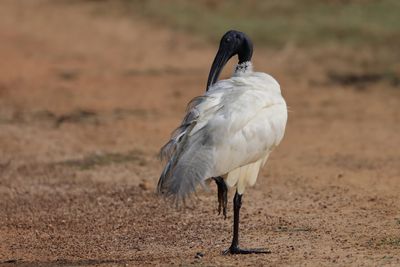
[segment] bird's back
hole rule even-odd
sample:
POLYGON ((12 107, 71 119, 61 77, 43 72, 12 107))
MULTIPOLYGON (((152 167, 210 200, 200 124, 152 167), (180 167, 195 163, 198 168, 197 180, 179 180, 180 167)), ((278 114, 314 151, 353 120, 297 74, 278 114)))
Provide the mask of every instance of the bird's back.
POLYGON ((259 171, 271 150, 282 140, 285 129, 287 117, 286 103, 281 95, 279 84, 268 74, 254 72, 244 72, 229 79, 220 81, 213 85, 205 95, 193 101, 182 124, 168 144, 161 151, 167 156, 168 162, 160 178, 159 189, 169 194, 182 198, 195 190, 196 185, 211 177, 224 176, 228 178, 228 185, 238 185, 241 176, 241 182, 253 183, 259 171))

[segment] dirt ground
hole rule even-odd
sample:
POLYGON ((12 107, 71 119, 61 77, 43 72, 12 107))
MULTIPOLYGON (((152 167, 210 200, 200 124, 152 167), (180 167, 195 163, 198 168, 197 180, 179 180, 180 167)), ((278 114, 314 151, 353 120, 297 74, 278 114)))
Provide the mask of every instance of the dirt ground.
POLYGON ((222 256, 220 252, 230 245, 232 221, 232 192, 230 192, 228 216, 226 220, 217 214, 216 187, 212 184, 209 191, 200 190, 185 209, 178 210, 155 195, 155 186, 162 167, 156 156, 158 151, 182 118, 186 103, 193 97, 203 93, 208 72, 217 44, 209 44, 200 38, 169 29, 134 16, 122 16, 96 8, 97 2, 27 1, 3 0, 0 12, 0 265, 53 265, 140 266, 162 265, 317 266, 400 266, 400 89, 384 81, 360 86, 344 86, 326 81, 325 61, 316 62, 308 60, 306 55, 290 48, 276 51, 255 48, 255 68, 277 77, 290 109, 286 135, 281 145, 275 150, 254 187, 244 195, 241 222, 241 244, 245 247, 268 247, 273 253, 265 255, 222 256), (205 255, 199 259, 194 257, 199 251, 205 255))

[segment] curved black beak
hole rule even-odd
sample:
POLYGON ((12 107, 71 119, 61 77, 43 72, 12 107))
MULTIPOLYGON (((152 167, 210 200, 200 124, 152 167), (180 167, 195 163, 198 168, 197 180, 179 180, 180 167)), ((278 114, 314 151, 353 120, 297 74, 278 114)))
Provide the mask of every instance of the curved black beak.
POLYGON ((231 57, 233 56, 231 52, 224 47, 220 47, 212 64, 208 78, 207 85, 207 89, 206 89, 208 92, 209 87, 216 83, 223 68, 231 57))

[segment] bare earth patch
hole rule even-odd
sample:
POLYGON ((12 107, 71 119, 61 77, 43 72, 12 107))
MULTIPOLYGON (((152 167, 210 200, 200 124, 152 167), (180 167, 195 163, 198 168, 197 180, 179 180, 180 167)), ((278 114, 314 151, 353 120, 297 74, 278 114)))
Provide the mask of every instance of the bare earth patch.
POLYGON ((316 83, 315 79, 324 80, 323 66, 306 60, 308 55, 287 51, 274 52, 256 48, 255 68, 270 73, 280 81, 290 109, 287 133, 282 144, 272 155, 254 187, 244 195, 241 230, 241 243, 249 247, 268 247, 273 253, 265 255, 222 256, 221 251, 230 246, 232 211, 229 207, 227 221, 217 214, 216 186, 210 185, 210 192, 200 191, 185 209, 176 209, 154 194, 156 183, 162 167, 157 158, 158 151, 182 117, 185 105, 192 97, 202 94, 215 47, 195 38, 130 17, 96 14, 93 1, 78 5, 51 1, 9 1, 2 1, 0 16, 0 148, 0 265, 32 265, 51 266, 64 265, 129 266, 172 265, 285 266, 289 265, 324 266, 363 265, 367 266, 400 265, 400 115, 398 86, 384 80, 363 84, 365 90, 356 90, 357 85, 337 83, 316 83))

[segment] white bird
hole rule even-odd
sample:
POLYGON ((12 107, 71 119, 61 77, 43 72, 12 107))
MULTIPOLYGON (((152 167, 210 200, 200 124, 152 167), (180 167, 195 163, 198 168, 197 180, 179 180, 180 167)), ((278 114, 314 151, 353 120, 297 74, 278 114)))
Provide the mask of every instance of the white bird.
POLYGON ((233 239, 230 247, 224 254, 268 253, 268 250, 258 249, 243 249, 239 248, 238 234, 239 230, 239 214, 242 196, 247 185, 254 186, 260 170, 265 164, 270 153, 281 141, 284 135, 287 119, 287 107, 278 83, 272 76, 259 72, 254 72, 251 61, 253 50, 252 42, 246 34, 238 31, 230 30, 222 37, 218 51, 211 67, 205 95, 194 98, 189 104, 186 115, 181 125, 174 131, 170 140, 161 150, 161 157, 168 161, 158 182, 158 192, 168 197, 172 196, 179 201, 195 191, 196 185, 203 184, 209 179, 215 179, 218 189, 219 213, 223 208, 223 213, 226 219, 227 187, 236 187, 236 192, 233 200, 234 206, 234 216, 233 239), (231 78, 224 80, 217 81, 222 69, 230 58, 237 54, 239 61, 231 78))

